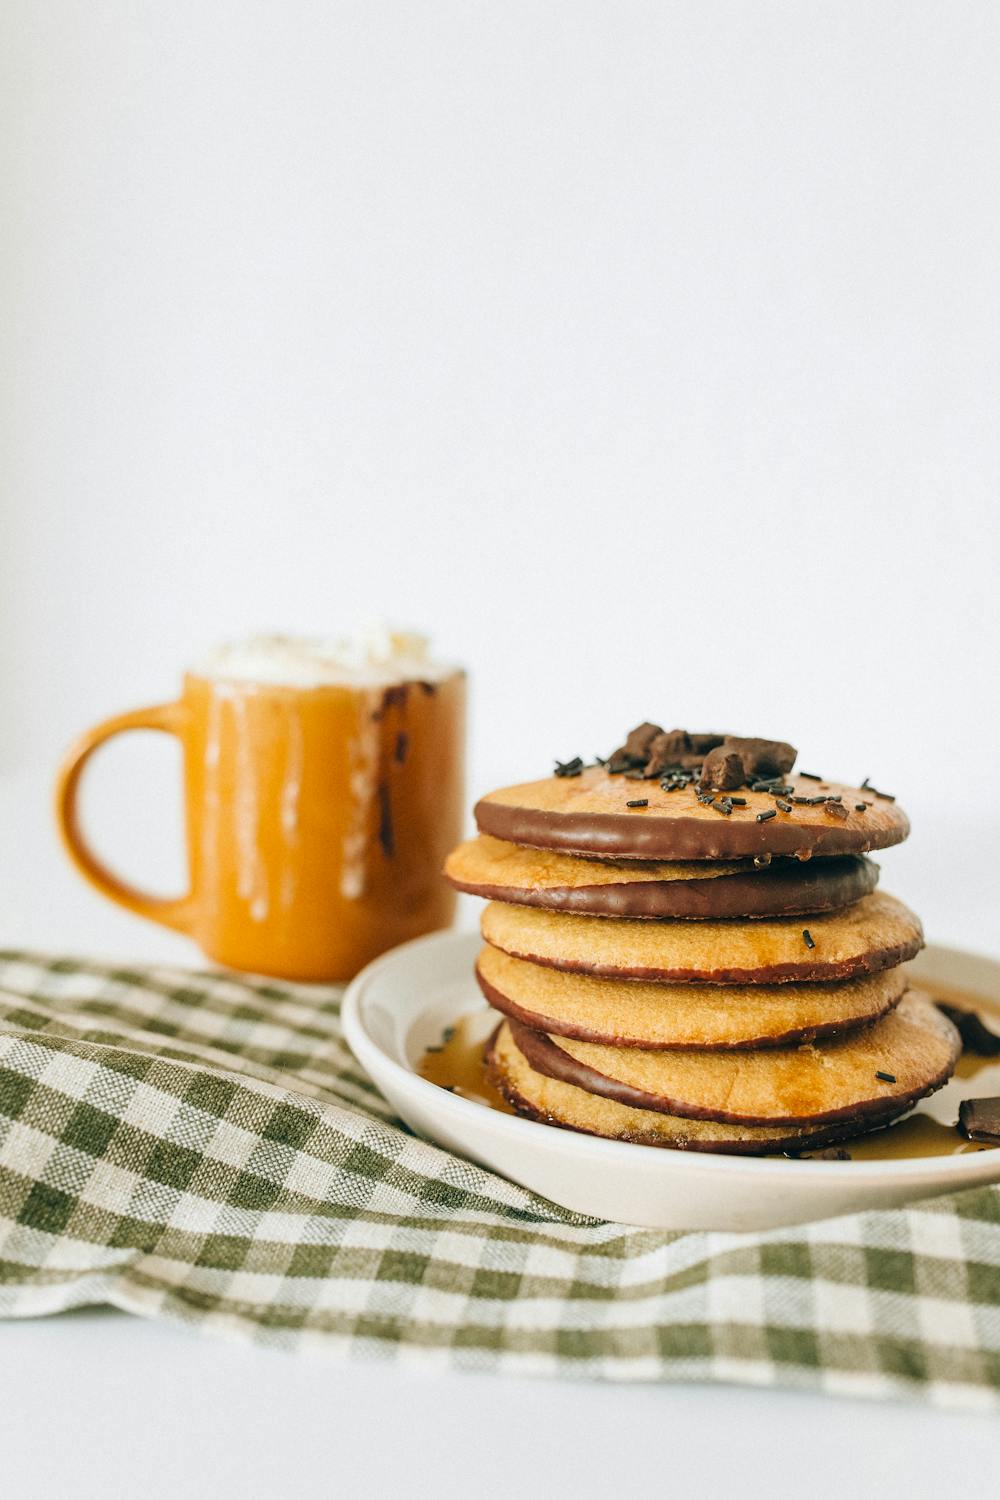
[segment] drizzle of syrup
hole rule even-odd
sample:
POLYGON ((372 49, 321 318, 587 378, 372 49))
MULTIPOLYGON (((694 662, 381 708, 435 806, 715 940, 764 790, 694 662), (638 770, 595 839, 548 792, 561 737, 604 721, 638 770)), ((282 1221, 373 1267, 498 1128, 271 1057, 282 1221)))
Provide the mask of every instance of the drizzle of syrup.
MULTIPOLYGON (((1000 1094, 1000 1059, 979 1057, 964 1052, 951 1081, 896 1124, 837 1144, 855 1160, 896 1160, 964 1154, 998 1148, 965 1139, 956 1128, 959 1101, 966 1097, 1000 1094)), ((498 1017, 479 1008, 462 1016, 444 1034, 439 1044, 426 1050, 417 1069, 423 1078, 465 1098, 510 1115, 515 1112, 485 1075, 484 1050, 498 1017)), ((936 984, 926 988, 934 997, 980 1013, 987 1025, 1000 1030, 1000 1006, 981 997, 936 984)))

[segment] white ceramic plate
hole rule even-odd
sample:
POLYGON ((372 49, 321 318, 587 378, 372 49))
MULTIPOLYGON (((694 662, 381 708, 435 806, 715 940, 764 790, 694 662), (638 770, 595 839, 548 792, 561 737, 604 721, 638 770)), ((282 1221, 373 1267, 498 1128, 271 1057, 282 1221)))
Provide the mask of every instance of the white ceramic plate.
MULTIPOLYGON (((468 1157, 567 1208, 602 1219, 661 1229, 757 1230, 901 1203, 1000 1180, 1000 1150, 899 1160, 848 1162, 741 1157, 684 1152, 599 1139, 506 1115, 453 1094, 421 1078, 416 1070, 423 1053, 455 1019, 481 1008, 484 1039, 498 1018, 484 1004, 472 973, 481 940, 475 934, 447 932, 404 944, 369 965, 350 985, 343 1004, 344 1031, 355 1056, 409 1126, 432 1141, 468 1157)), ((1000 1003, 1000 962, 931 944, 911 968, 928 983, 963 989, 1000 1003)), ((941 1121, 954 1121, 958 1106, 943 1090, 932 1102, 941 1121)))

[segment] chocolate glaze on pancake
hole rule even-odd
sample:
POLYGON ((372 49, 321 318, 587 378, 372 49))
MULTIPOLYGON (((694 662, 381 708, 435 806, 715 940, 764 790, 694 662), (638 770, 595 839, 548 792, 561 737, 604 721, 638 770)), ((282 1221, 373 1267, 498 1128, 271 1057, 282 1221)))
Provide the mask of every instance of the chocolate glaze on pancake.
POLYGON ((699 801, 694 784, 668 793, 656 781, 641 783, 642 808, 626 809, 637 785, 593 766, 574 778, 553 778, 494 791, 476 803, 475 816, 479 831, 516 844, 598 858, 658 860, 726 860, 771 855, 807 859, 817 855, 857 854, 896 844, 909 834, 909 819, 896 803, 866 790, 789 775, 790 797, 840 796, 838 816, 825 813, 823 803, 795 803, 784 798, 791 810, 779 810, 774 795, 743 788, 738 795, 746 800, 727 815, 699 801), (760 813, 776 814, 758 822, 760 813))
POLYGON ((879 873, 877 864, 861 857, 819 858, 814 861, 780 860, 760 869, 735 865, 708 879, 701 872, 707 864, 633 865, 643 876, 632 875, 625 862, 587 860, 507 844, 486 835, 457 847, 444 866, 447 879, 459 890, 488 899, 585 915, 642 919, 674 918, 697 920, 739 917, 754 918, 826 911, 845 907, 875 889, 879 873), (559 884, 559 868, 573 861, 572 883, 559 884), (656 868, 670 869, 670 879, 646 878, 656 868), (594 882, 586 883, 588 865, 594 882))
POLYGON ((517 1113, 537 1122, 581 1133, 663 1148, 727 1154, 756 1155, 790 1153, 830 1145, 891 1122, 900 1112, 894 1108, 883 1116, 804 1127, 735 1125, 673 1116, 661 1112, 635 1109, 589 1093, 535 1071, 513 1041, 509 1023, 503 1023, 492 1036, 486 1052, 487 1077, 517 1113))
POLYGON ((515 957, 569 971, 623 979, 741 984, 772 984, 790 981, 837 980, 888 969, 915 956, 923 945, 922 929, 916 916, 889 894, 876 892, 841 912, 821 914, 808 918, 778 918, 757 922, 609 921, 493 902, 482 912, 481 929, 485 941, 515 957))
POLYGON ((651 1050, 741 1050, 792 1045, 870 1025, 898 1004, 908 985, 907 971, 903 966, 859 979, 829 983, 735 986, 664 984, 572 974, 518 960, 487 945, 481 951, 475 972, 480 988, 491 1007, 537 1031, 603 1045, 651 1050))
POLYGON ((745 1125, 792 1126, 823 1124, 903 1113, 918 1099, 940 1087, 952 1073, 962 1047, 956 1030, 927 997, 911 991, 891 1014, 864 1032, 800 1048, 737 1055, 713 1053, 647 1053, 552 1038, 513 1021, 508 1022, 515 1044, 535 1071, 626 1106, 690 1118, 745 1125))

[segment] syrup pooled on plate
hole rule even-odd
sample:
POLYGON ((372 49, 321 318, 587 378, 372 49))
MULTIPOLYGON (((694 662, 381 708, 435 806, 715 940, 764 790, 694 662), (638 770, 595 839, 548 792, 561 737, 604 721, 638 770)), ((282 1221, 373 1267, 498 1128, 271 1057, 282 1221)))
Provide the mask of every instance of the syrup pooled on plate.
MULTIPOLYGON (((986 1058, 966 1052, 960 1057, 954 1077, 944 1087, 920 1103, 910 1114, 889 1127, 841 1142, 836 1149, 848 1153, 851 1159, 865 1161, 910 1159, 963 1154, 997 1148, 967 1139, 956 1128, 959 1104, 964 1098, 1000 1095, 1000 1057, 986 1058)), ((440 1044, 426 1050, 419 1065, 420 1076, 458 1095, 510 1115, 514 1112, 500 1093, 486 1079, 483 1059, 486 1043, 499 1018, 493 1013, 478 1008, 462 1016, 443 1034, 440 1044)), ((1000 1032, 1000 1005, 968 993, 936 985, 926 987, 933 998, 977 1013, 992 1030, 1000 1032)), ((804 1153, 805 1158, 821 1153, 804 1153)))
POLYGON ((426 1049, 419 1065, 420 1076, 451 1092, 506 1114, 515 1113, 502 1095, 486 1078, 484 1056, 487 1041, 499 1022, 495 1014, 481 1009, 463 1015, 444 1032, 440 1044, 426 1049))

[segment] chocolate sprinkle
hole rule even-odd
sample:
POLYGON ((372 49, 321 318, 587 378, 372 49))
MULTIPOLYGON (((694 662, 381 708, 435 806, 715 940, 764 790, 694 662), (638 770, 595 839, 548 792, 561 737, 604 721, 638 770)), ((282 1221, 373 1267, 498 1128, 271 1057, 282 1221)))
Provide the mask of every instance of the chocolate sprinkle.
POLYGON ((626 802, 626 808, 644 808, 649 806, 648 799, 645 798, 641 799, 633 799, 626 802))
POLYGON ((765 822, 777 816, 777 809, 769 809, 756 814, 756 822, 765 822))
POLYGON ((890 794, 879 790, 872 786, 867 775, 861 785, 860 789, 870 791, 875 797, 892 802, 896 800, 894 794, 890 794))
POLYGON ((897 1080, 896 1075, 876 1069, 875 1076, 878 1080, 892 1084, 896 1084, 897 1080))
POLYGON ((792 812, 792 805, 788 802, 781 799, 776 799, 776 807, 783 812, 790 813, 792 812))
POLYGON ((803 939, 807 948, 811 950, 815 948, 816 946, 815 942, 809 930, 810 929, 803 929, 802 932, 803 939))
POLYGON ((554 776, 561 778, 569 778, 579 776, 585 768, 581 756, 576 756, 565 762, 555 760, 554 776))
POLYGON ((797 774, 804 779, 811 780, 819 782, 823 780, 821 776, 801 770, 797 774))

